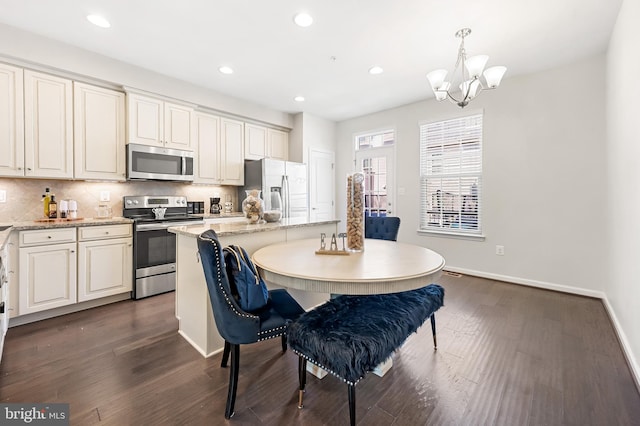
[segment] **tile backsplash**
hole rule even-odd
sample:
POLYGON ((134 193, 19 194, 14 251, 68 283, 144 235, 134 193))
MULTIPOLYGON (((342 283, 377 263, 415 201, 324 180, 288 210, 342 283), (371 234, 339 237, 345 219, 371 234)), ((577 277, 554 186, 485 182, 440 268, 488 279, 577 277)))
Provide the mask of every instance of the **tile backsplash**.
POLYGON ((219 193, 224 203, 225 194, 231 194, 235 212, 240 210, 237 195, 237 188, 233 186, 217 186, 164 182, 139 181, 133 182, 105 182, 34 179, 0 178, 0 190, 6 190, 6 203, 0 203, 0 222, 10 222, 34 220, 44 217, 42 202, 42 196, 47 186, 56 197, 56 200, 71 199, 76 200, 78 204, 78 217, 90 218, 95 216, 98 204, 105 203, 112 207, 114 216, 122 216, 122 198, 126 195, 185 195, 189 201, 205 201, 205 212, 209 211, 209 198, 219 193), (106 202, 100 202, 100 196, 103 191, 109 191, 110 201, 106 202))

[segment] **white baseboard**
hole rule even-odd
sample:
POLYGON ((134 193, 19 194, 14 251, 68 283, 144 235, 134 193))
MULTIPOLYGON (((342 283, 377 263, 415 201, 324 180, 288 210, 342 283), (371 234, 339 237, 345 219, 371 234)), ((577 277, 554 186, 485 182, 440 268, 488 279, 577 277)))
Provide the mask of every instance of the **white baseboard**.
POLYGON ((631 371, 632 377, 639 391, 640 391, 640 366, 632 350, 625 333, 620 324, 613 308, 607 298, 604 292, 569 286, 503 275, 490 273, 451 266, 447 266, 445 270, 462 274, 522 285, 590 297, 601 299, 612 323, 619 341, 622 347, 623 353, 631 371))
POLYGON ((556 291, 601 299, 605 299, 605 293, 600 291, 596 291, 582 288, 569 286, 534 280, 504 275, 490 273, 462 268, 459 268, 448 265, 444 268, 448 271, 485 278, 533 287, 541 288, 556 291))
POLYGON ((605 296, 602 300, 606 310, 612 322, 619 341, 623 349, 623 353, 629 366, 637 388, 640 390, 640 366, 633 354, 632 350, 625 333, 620 325, 614 310, 607 298, 605 296))

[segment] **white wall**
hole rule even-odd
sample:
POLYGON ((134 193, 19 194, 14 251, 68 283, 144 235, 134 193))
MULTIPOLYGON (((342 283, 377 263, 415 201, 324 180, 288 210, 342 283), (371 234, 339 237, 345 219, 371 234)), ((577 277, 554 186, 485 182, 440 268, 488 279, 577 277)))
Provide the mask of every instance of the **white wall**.
MULTIPOLYGON (((405 189, 405 195, 396 197, 396 214, 402 218, 399 240, 432 248, 445 257, 448 268, 507 280, 602 297, 605 284, 605 184, 605 57, 599 56, 568 66, 521 77, 507 78, 499 89, 483 93, 463 111, 451 103, 439 103, 432 99, 338 123, 337 178, 352 170, 353 133, 386 127, 396 128, 396 187, 405 189), (419 122, 450 117, 484 109, 484 204, 483 231, 485 241, 427 236, 416 233, 419 225, 419 122), (496 244, 505 245, 505 256, 495 256, 496 244)), ((337 181, 338 218, 345 217, 344 186, 337 181)), ((425 95, 429 89, 425 79, 425 95)))
POLYGON ((268 108, 248 101, 235 98, 160 74, 162 70, 151 71, 131 65, 85 50, 68 45, 9 26, 0 23, 0 61, 5 58, 23 61, 27 66, 31 63, 100 80, 114 84, 128 86, 190 102, 223 112, 276 125, 291 128, 292 118, 290 114, 268 108))
POLYGON ((294 143, 290 143, 290 160, 308 164, 309 150, 313 148, 318 150, 336 152, 336 122, 307 113, 297 113, 293 118, 293 129, 290 136, 290 142, 294 140, 294 143))
POLYGON ((607 205, 611 206, 606 222, 609 226, 608 237, 609 273, 606 278, 608 307, 618 325, 619 335, 627 350, 636 378, 640 379, 640 302, 640 192, 639 188, 640 178, 640 139, 638 130, 639 112, 637 101, 640 97, 640 86, 637 81, 640 74, 640 59, 636 53, 637 25, 640 20, 640 2, 633 0, 624 0, 609 46, 607 61, 607 130, 608 190, 607 205))

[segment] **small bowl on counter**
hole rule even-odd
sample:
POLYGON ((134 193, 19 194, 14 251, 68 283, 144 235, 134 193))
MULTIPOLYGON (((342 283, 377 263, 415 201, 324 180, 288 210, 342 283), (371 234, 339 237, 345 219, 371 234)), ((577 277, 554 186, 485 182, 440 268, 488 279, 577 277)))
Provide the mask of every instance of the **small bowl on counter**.
POLYGON ((270 211, 265 211, 263 214, 263 218, 267 223, 277 222, 281 219, 282 215, 282 211, 278 210, 268 210, 270 211))

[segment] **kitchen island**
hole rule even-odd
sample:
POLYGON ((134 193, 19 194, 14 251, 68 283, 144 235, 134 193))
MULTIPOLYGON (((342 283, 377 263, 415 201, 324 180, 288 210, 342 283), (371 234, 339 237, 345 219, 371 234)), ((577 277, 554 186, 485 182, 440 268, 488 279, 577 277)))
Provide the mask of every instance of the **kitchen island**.
MULTIPOLYGON (((216 223, 204 225, 178 226, 168 229, 177 235, 176 244, 177 248, 176 259, 177 268, 176 301, 176 316, 179 321, 179 332, 202 356, 209 357, 223 350, 224 341, 217 332, 202 266, 199 261, 196 237, 205 231, 213 228, 223 246, 234 244, 244 247, 250 254, 263 247, 276 243, 313 238, 317 238, 319 247, 321 232, 330 235, 337 232, 337 220, 314 221, 298 218, 286 218, 274 223, 252 224, 242 221, 227 223, 216 223)), ((306 310, 323 302, 329 298, 328 294, 314 293, 292 290, 291 294, 306 310)), ((271 283, 266 282, 269 288, 278 288, 271 283)))

